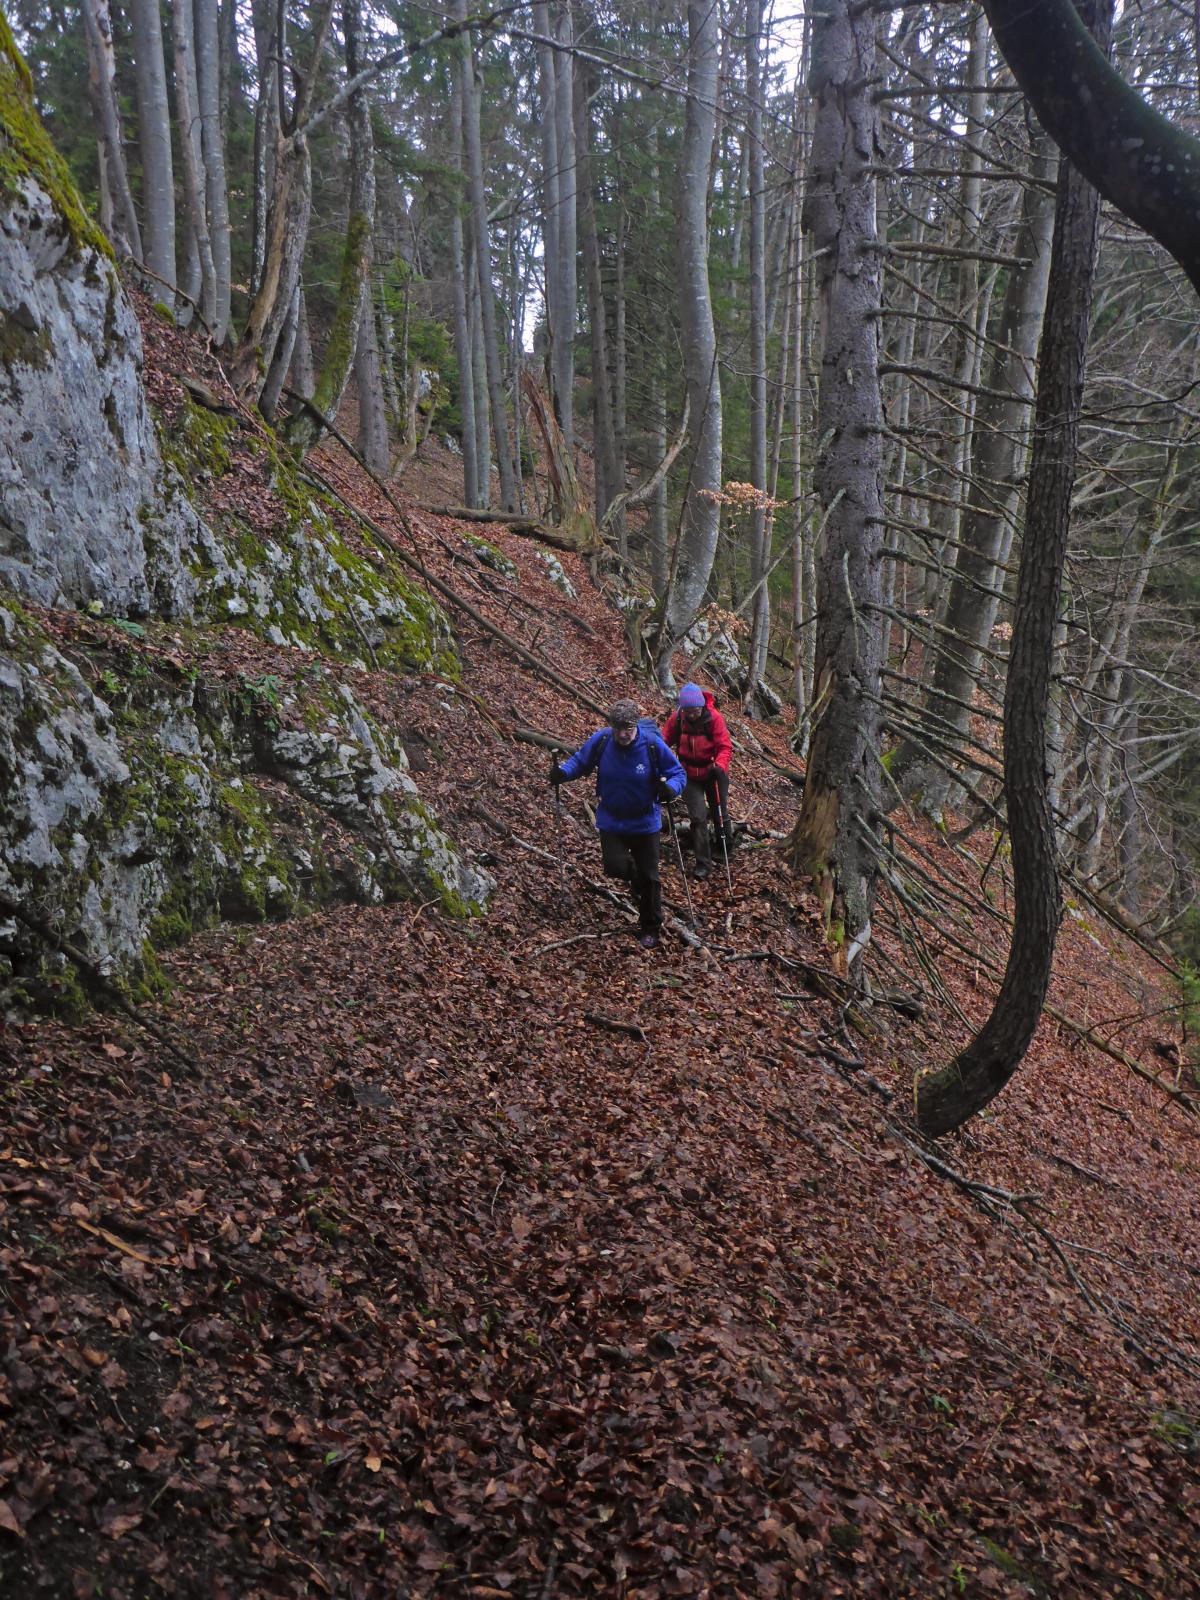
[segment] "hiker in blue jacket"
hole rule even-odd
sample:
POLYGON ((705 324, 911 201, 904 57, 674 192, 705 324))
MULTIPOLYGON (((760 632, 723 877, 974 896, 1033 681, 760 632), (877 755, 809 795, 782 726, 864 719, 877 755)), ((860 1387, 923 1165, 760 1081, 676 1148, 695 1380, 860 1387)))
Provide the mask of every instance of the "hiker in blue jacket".
POLYGON ((554 787, 595 772, 597 783, 596 825, 600 835, 604 874, 629 882, 637 902, 640 922, 639 941, 643 949, 657 948, 663 919, 659 868, 660 804, 678 796, 686 785, 686 770, 654 729, 639 724, 639 708, 632 699, 618 699, 609 715, 608 726, 593 733, 577 752, 552 768, 550 780, 554 787))

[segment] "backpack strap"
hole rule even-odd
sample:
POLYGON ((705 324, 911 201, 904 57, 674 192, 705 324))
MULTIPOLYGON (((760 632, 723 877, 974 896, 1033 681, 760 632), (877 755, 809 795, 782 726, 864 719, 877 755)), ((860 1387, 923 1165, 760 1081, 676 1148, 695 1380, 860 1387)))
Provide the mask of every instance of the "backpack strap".
MULTIPOLYGON (((661 777, 661 771, 656 740, 647 733, 652 774, 656 789, 661 777)), ((612 729, 607 729, 605 742, 600 746, 592 771, 596 770, 603 755, 611 742, 612 736, 612 729)))

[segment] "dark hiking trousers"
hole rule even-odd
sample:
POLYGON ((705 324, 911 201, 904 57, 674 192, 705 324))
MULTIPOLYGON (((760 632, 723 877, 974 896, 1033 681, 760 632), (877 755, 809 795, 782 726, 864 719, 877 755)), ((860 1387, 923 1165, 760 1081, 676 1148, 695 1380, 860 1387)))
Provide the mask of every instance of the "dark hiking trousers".
POLYGON ((659 833, 636 834, 602 830, 600 834, 603 868, 607 876, 624 880, 630 884, 638 907, 641 932, 659 933, 662 925, 662 903, 659 867, 659 833))
POLYGON ((683 797, 692 827, 693 848, 697 862, 711 866, 712 848, 709 825, 710 817, 714 828, 718 826, 718 800, 720 814, 725 820, 726 851, 733 847, 728 810, 728 774, 721 771, 717 778, 704 783, 690 777, 683 792, 683 797))

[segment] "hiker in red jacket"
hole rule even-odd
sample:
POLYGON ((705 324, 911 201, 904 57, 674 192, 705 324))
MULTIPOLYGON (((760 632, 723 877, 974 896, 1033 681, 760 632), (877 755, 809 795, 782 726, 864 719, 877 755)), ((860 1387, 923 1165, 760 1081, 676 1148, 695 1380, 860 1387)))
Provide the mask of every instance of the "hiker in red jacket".
POLYGON ((662 731, 663 741, 677 751, 688 778, 683 797, 692 825, 693 845, 696 859, 695 878, 706 879, 711 870, 710 816, 715 827, 723 824, 726 852, 733 847, 728 812, 728 782, 732 743, 725 720, 716 708, 713 694, 690 682, 680 690, 677 710, 670 715, 662 731))

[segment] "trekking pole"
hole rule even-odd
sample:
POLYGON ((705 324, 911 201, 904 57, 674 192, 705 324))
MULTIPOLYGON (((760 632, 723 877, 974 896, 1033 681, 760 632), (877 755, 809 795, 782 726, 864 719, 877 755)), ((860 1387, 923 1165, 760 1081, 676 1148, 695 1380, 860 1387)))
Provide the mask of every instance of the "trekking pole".
POLYGON ((554 790, 554 797, 556 821, 556 853, 558 860, 560 888, 565 894, 565 862, 563 850, 562 831, 562 807, 561 790, 557 785, 554 790))
POLYGON ((722 848, 728 891, 732 895, 732 886, 731 873, 728 852, 728 838, 725 809, 721 802, 719 785, 715 785, 716 809, 718 824, 720 829, 722 848))
POLYGON ((674 817, 671 808, 671 802, 666 802, 665 807, 669 827, 669 831, 674 842, 684 888, 687 901, 692 932, 696 934, 696 919, 682 852, 674 817))

